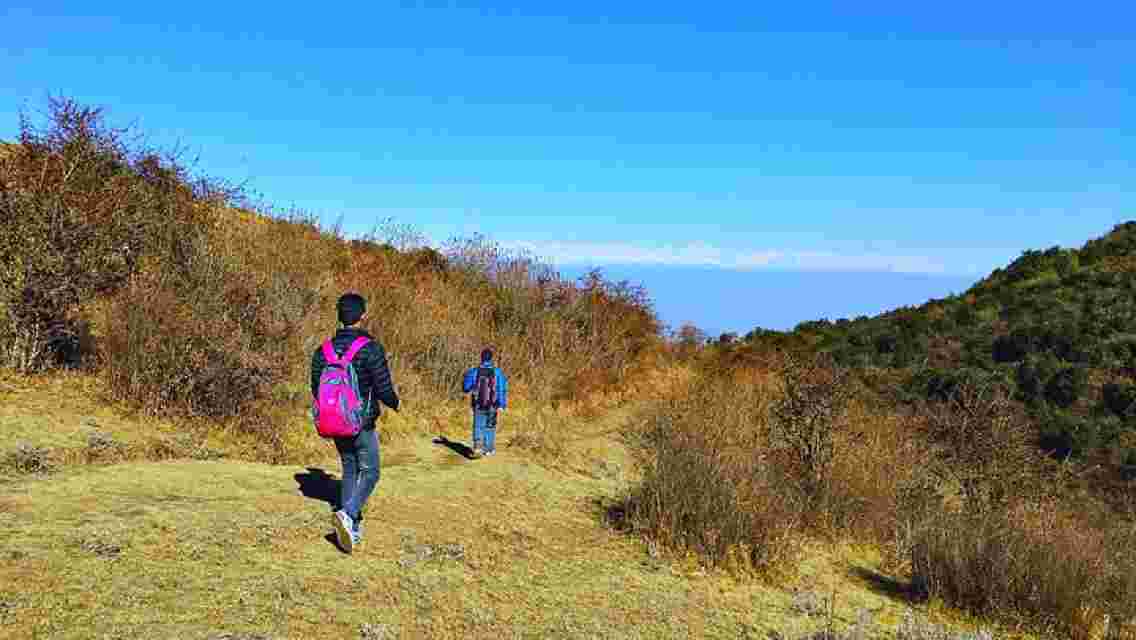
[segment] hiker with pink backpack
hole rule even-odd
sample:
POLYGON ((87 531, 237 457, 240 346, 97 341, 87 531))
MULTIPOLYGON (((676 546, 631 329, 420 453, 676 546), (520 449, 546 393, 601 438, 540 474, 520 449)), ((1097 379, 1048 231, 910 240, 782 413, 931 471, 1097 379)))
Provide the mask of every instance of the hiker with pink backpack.
POLYGON ((358 294, 347 293, 337 301, 337 316, 341 325, 333 337, 325 342, 314 352, 311 363, 312 417, 319 435, 333 440, 340 457, 343 470, 338 508, 332 515, 339 546, 349 554, 362 541, 363 509, 380 478, 380 456, 376 425, 383 404, 395 411, 399 410, 400 401, 393 384, 384 347, 358 325, 366 318, 365 299, 358 294))
POLYGON ((466 370, 463 380, 463 393, 470 393, 473 416, 473 455, 478 457, 495 455, 496 450, 495 444, 498 418, 498 410, 505 410, 507 406, 507 379, 501 370, 493 364, 493 351, 487 347, 481 353, 481 365, 466 370))

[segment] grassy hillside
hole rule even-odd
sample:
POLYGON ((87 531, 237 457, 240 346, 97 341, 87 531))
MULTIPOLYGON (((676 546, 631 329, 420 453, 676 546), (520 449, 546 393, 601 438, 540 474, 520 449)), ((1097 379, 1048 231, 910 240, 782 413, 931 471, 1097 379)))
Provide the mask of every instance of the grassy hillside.
MULTIPOLYGON (((665 344, 644 290, 594 274, 570 282, 531 256, 512 254, 482 237, 455 240, 441 250, 424 247, 409 228, 386 224, 355 240, 302 214, 251 203, 240 189, 195 174, 174 155, 131 146, 131 136, 106 126, 100 111, 54 99, 41 126, 24 122, 20 141, 0 154, 0 628, 3 637, 378 638, 520 637, 979 640, 978 626, 998 629, 999 637, 1133 638, 1136 615, 1136 512, 1079 489, 1065 467, 1040 454, 1015 401, 1039 413, 1055 401, 1065 416, 1101 419, 1079 390, 1099 387, 1106 408, 1121 406, 1127 387, 1100 385, 1130 375, 1047 335, 1027 340, 1026 365, 1054 350, 1059 362, 1013 400, 983 387, 982 371, 1010 373, 1015 336, 1000 301, 977 288, 940 314, 927 307, 844 323, 807 323, 791 334, 754 333, 743 343, 702 350, 665 344), (326 538, 339 467, 332 446, 314 435, 308 416, 310 352, 334 329, 334 299, 356 290, 369 299, 370 329, 387 346, 404 409, 381 417, 382 481, 368 511, 365 551, 346 558, 326 538), (473 462, 460 455, 468 435, 469 409, 455 388, 458 375, 490 343, 511 378, 511 408, 503 417, 500 456, 473 462), (949 347, 933 365, 903 359, 924 336, 929 354, 941 333, 949 347), (896 382, 909 406, 880 401, 863 383, 896 382), (943 325, 916 330, 924 316, 962 328, 956 349, 943 325), (986 367, 976 344, 1000 339, 997 357, 986 367), (851 362, 866 368, 858 379, 838 364, 851 362), (818 350, 837 355, 835 363, 805 356, 818 350)), ((1051 257, 1059 284, 1067 273, 1113 284, 1124 235, 1072 261, 1051 257)), ((1024 279, 988 278, 989 289, 1037 292, 1055 280, 1043 270, 1024 279)))
MULTIPOLYGON (((353 556, 344 556, 330 540, 329 502, 338 482, 338 461, 327 443, 301 464, 270 465, 227 458, 223 448, 192 458, 189 450, 154 445, 178 443, 174 426, 115 412, 106 406, 98 378, 74 375, 48 378, 8 376, 0 389, 6 451, 20 438, 72 454, 44 459, 46 472, 18 473, 10 460, 0 477, 0 635, 6 638, 340 638, 344 639, 443 638, 816 638, 827 627, 847 638, 968 639, 979 622, 909 600, 872 548, 810 543, 793 568, 766 582, 719 571, 624 531, 611 515, 638 475, 620 436, 636 413, 633 406, 610 409, 588 421, 564 421, 556 433, 564 454, 545 458, 525 447, 527 411, 503 417, 500 456, 472 462, 429 437, 401 438, 384 447, 381 483, 369 506, 364 547, 353 556), (44 389, 57 399, 45 406, 44 389)), ((465 415, 438 425, 438 435, 467 441, 465 415)))
POLYGON ((675 353, 697 371, 691 385, 648 411, 643 458, 647 474, 628 502, 638 524, 658 538, 727 566, 740 555, 752 564, 774 564, 800 535, 867 542, 885 550, 911 590, 982 616, 1015 620, 1054 636, 1093 637, 1100 623, 1136 620, 1136 354, 1132 331, 1136 324, 1136 223, 1128 222, 1077 250, 1030 251, 961 294, 871 317, 805 322, 788 333, 756 329, 740 340, 721 339, 702 347, 694 330, 678 336, 675 353))
POLYGON ((1004 269, 996 270, 964 293, 871 317, 814 321, 800 324, 792 332, 752 331, 741 343, 722 347, 736 357, 772 346, 831 353, 839 364, 865 369, 889 368, 902 398, 940 396, 960 380, 992 377, 1010 388, 1016 400, 1027 408, 1039 431, 1042 447, 1061 457, 1070 456, 1099 462, 1128 477, 1136 473, 1136 222, 1127 222, 1078 249, 1029 250, 1004 269))
POLYGON ((311 352, 336 329, 334 302, 344 291, 359 291, 369 300, 367 328, 384 343, 406 411, 389 423, 387 434, 424 433, 461 406, 456 382, 463 368, 473 365, 483 346, 492 345, 509 374, 515 403, 549 408, 593 394, 617 391, 659 351, 658 325, 644 292, 628 284, 607 281, 598 272, 570 282, 532 256, 507 252, 484 237, 456 239, 440 250, 424 246, 408 228, 381 222, 373 234, 352 239, 304 214, 253 202, 238 188, 196 173, 176 155, 137 145, 131 134, 108 126, 101 111, 66 100, 52 100, 42 123, 22 122, 21 138, 0 161, 0 366, 25 373, 79 369, 101 375, 111 397, 145 413, 223 432, 239 443, 253 460, 278 461, 299 460, 308 453, 297 433, 304 433, 311 352))

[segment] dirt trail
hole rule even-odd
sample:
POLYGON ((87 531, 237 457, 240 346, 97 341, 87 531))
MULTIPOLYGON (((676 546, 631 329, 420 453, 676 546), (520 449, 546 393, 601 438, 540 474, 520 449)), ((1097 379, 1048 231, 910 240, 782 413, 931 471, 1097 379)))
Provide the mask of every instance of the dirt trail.
MULTIPOLYGON (((630 412, 618 411, 597 419, 572 437, 566 464, 537 464, 528 452, 510 446, 510 415, 504 416, 497 457, 471 461, 427 435, 384 445, 381 482, 367 509, 364 546, 351 557, 332 543, 329 515, 340 467, 329 445, 327 457, 302 466, 277 466, 229 461, 130 462, 104 466, 71 465, 56 473, 0 485, 0 638, 219 638, 228 633, 248 638, 767 638, 769 630, 791 632, 817 628, 820 622, 794 607, 791 590, 737 582, 721 575, 707 575, 694 564, 656 559, 639 539, 610 530, 601 513, 627 486, 627 453, 613 436, 630 412)), ((809 557, 800 570, 807 587, 839 590, 837 620, 851 625, 860 609, 871 612, 880 623, 895 625, 905 605, 880 586, 851 576, 852 564, 871 565, 870 557, 846 563, 827 552, 809 557)))

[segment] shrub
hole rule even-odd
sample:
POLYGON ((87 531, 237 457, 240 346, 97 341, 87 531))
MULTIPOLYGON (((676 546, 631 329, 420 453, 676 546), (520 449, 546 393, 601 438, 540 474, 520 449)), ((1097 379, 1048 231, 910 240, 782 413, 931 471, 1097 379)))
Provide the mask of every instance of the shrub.
POLYGON ((835 457, 836 432, 842 425, 843 414, 853 392, 853 387, 847 370, 835 367, 827 356, 819 356, 809 362, 787 355, 782 372, 783 396, 774 403, 770 446, 773 454, 782 461, 795 488, 807 502, 811 510, 824 504, 830 496, 832 469, 835 457))
POLYGON ((80 339, 80 307, 121 289, 147 256, 176 254, 183 245, 182 232, 200 223, 199 205, 232 202, 240 192, 219 182, 193 177, 177 160, 177 152, 166 153, 127 144, 132 131, 107 127, 100 109, 82 106, 71 100, 50 98, 46 124, 38 128, 26 117, 21 119, 19 144, 0 159, 0 288, 0 351, 4 365, 25 371, 51 366, 66 356, 75 357, 74 345, 80 339))
POLYGON ((1132 577, 1136 562, 1132 549, 1136 539, 1130 524, 1092 521, 1084 515, 1051 499, 1023 499, 996 509, 939 510, 922 523, 912 554, 913 579, 923 592, 977 614, 1012 612, 1031 619, 1041 626, 1056 626, 1070 633, 1086 632, 1106 612, 1119 621, 1136 616, 1136 582, 1132 577), (1086 617, 1085 611, 1097 611, 1098 615, 1086 617))
POLYGON ((938 485, 956 486, 965 500, 982 505, 1002 504, 1012 496, 1020 494, 1031 487, 1040 464, 1040 456, 1024 414, 1012 404, 1005 390, 988 382, 963 381, 951 391, 946 402, 927 402, 919 405, 921 428, 933 460, 924 471, 934 476, 938 485))
POLYGON ((710 562, 745 569, 768 569, 790 557, 804 512, 803 504, 792 495, 778 470, 768 463, 768 415, 774 392, 755 378, 748 385, 731 384, 728 379, 709 376, 690 389, 658 402, 641 416, 639 426, 628 434, 643 472, 642 482, 630 493, 623 508, 631 527, 670 548, 696 551, 710 562))
POLYGON ((1102 387, 1102 403, 1105 408, 1121 418, 1127 418, 1136 417, 1136 385, 1109 383, 1102 387))
POLYGON ((918 591, 979 614, 1014 612, 1043 624, 1074 630, 1080 623, 1081 610, 1103 604, 1117 615, 1130 616, 1136 611, 1131 546, 1136 539, 1136 529, 1122 521, 1094 516, 1093 506, 1062 492, 1061 485, 1045 473, 1046 464, 1037 451, 1022 416, 997 388, 963 385, 947 404, 923 406, 924 432, 933 450, 932 462, 924 467, 921 484, 931 489, 903 506, 911 533, 910 548, 912 583, 918 591))
POLYGON ((1087 377, 1084 368, 1069 366, 1057 371, 1045 386, 1043 394, 1049 402, 1061 408, 1067 408, 1071 406, 1086 393, 1087 385, 1087 377))
POLYGON ((624 282, 610 282, 597 271, 571 283, 533 256, 509 251, 479 236, 456 241, 442 251, 424 246, 413 230, 387 223, 369 236, 345 242, 336 229, 323 229, 311 217, 249 204, 238 189, 190 173, 175 153, 160 153, 135 145, 130 131, 107 128, 100 111, 65 100, 52 100, 44 128, 22 120, 20 144, 7 148, 0 161, 0 365, 26 370, 54 366, 64 357, 95 352, 112 393, 153 413, 207 417, 258 432, 270 448, 279 431, 273 402, 304 405, 310 354, 335 325, 334 302, 343 291, 357 291, 369 298, 370 330, 386 345, 401 393, 417 406, 426 407, 457 395, 456 378, 486 344, 494 345, 517 390, 535 401, 572 400, 622 383, 659 349, 659 325, 643 289, 624 282))

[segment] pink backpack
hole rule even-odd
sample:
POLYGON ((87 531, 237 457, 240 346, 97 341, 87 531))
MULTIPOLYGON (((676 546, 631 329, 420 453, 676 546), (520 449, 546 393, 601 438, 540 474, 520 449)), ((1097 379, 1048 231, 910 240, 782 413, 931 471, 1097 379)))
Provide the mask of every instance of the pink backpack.
POLYGON ((354 356, 369 342, 367 338, 361 336, 354 340, 342 357, 337 357, 331 339, 324 343, 322 349, 326 364, 320 376, 317 394, 313 402, 313 420, 318 434, 324 438, 339 438, 354 437, 360 432, 367 407, 362 402, 356 374, 351 362, 354 356))

